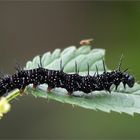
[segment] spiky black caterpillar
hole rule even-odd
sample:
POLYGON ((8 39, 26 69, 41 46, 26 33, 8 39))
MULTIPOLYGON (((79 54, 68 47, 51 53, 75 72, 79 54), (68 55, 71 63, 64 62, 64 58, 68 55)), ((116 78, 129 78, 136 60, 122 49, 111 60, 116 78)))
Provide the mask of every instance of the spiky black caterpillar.
POLYGON ((134 86, 135 80, 135 78, 131 75, 126 72, 128 70, 122 71, 120 70, 121 60, 117 69, 111 72, 106 72, 104 61, 103 60, 104 71, 102 74, 98 74, 98 67, 95 75, 93 76, 89 75, 89 65, 88 68, 88 75, 86 76, 82 76, 78 74, 77 69, 77 63, 76 66, 76 73, 74 74, 68 74, 63 72, 63 68, 60 69, 62 70, 49 70, 42 67, 41 64, 38 68, 29 70, 23 70, 18 68, 18 71, 14 74, 10 76, 6 76, 0 79, 0 96, 2 96, 11 91, 17 88, 21 91, 21 93, 24 91, 25 87, 32 83, 34 87, 44 83, 48 84, 48 89, 49 91, 54 88, 57 87, 65 88, 68 92, 69 96, 70 95, 75 91, 82 91, 87 94, 93 91, 98 91, 105 90, 111 92, 110 87, 114 84, 117 90, 118 85, 122 82, 125 89, 126 83, 130 88, 134 86))

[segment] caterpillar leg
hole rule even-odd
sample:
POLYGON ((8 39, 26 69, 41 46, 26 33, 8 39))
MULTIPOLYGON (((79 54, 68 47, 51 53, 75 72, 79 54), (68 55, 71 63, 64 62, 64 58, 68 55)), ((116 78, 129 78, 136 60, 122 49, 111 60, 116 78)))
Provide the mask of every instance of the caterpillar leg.
POLYGON ((20 96, 23 96, 25 94, 24 90, 25 92, 25 87, 23 87, 19 90, 20 92, 20 96))
POLYGON ((115 89, 116 90, 117 90, 119 85, 117 84, 118 85, 114 85, 116 86, 115 89))
POLYGON ((37 88, 37 84, 33 84, 33 89, 35 90, 37 88))
POLYGON ((73 92, 68 91, 67 95, 71 97, 73 92))
POLYGON ((109 93, 111 94, 111 90, 109 89, 105 91, 109 93))
POLYGON ((52 88, 53 87, 48 86, 47 91, 49 94, 51 92, 52 88))
POLYGON ((126 83, 125 82, 123 83, 124 89, 126 89, 126 83))

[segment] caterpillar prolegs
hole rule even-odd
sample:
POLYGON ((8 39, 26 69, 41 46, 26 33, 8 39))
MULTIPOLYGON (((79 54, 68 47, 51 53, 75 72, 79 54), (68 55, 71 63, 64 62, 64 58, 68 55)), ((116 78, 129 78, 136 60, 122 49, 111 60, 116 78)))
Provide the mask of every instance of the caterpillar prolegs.
POLYGON ((66 73, 63 71, 62 62, 60 62, 61 68, 60 70, 52 70, 46 69, 42 67, 41 63, 40 63, 38 68, 29 70, 24 70, 19 67, 18 69, 17 67, 17 71, 15 74, 8 76, 10 75, 5 76, 0 79, 0 96, 2 96, 7 93, 17 88, 22 92, 24 91, 25 87, 32 83, 34 87, 44 83, 48 84, 48 91, 49 91, 54 88, 58 87, 66 89, 69 95, 71 95, 75 91, 82 91, 87 94, 93 91, 98 91, 105 90, 109 92, 111 92, 111 86, 114 84, 117 90, 117 88, 121 82, 123 83, 124 87, 124 89, 127 84, 130 88, 134 86, 135 80, 134 76, 133 76, 127 72, 127 69, 123 71, 121 71, 120 67, 121 69, 122 57, 121 59, 117 69, 110 72, 107 72, 105 67, 104 60, 103 61, 104 72, 101 74, 98 73, 98 69, 96 65, 96 72, 93 76, 89 75, 89 64, 88 67, 88 75, 84 76, 79 75, 77 67, 77 64, 75 64, 75 68, 76 72, 75 74, 70 74, 66 73))

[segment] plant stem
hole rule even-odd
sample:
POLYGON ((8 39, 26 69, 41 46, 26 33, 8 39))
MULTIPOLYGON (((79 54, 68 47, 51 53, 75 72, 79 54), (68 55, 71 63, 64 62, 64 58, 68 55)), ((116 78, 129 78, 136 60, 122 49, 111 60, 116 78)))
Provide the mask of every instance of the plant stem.
POLYGON ((8 97, 7 95, 6 98, 8 102, 14 99, 18 96, 20 95, 20 91, 17 89, 13 91, 9 94, 8 93, 8 97))

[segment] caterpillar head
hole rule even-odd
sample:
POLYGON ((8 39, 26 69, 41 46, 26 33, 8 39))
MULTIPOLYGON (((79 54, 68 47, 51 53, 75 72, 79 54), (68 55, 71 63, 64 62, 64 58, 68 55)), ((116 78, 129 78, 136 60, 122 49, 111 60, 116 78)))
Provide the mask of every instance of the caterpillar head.
POLYGON ((122 79, 121 80, 124 86, 125 89, 126 83, 130 88, 134 86, 135 82, 135 80, 134 76, 133 76, 126 72, 128 69, 128 68, 122 72, 121 71, 121 69, 123 54, 120 59, 120 62, 119 62, 117 70, 119 70, 117 71, 121 72, 122 75, 122 79))
POLYGON ((125 87, 126 83, 130 88, 134 86, 135 80, 134 76, 131 75, 127 73, 124 73, 123 79, 123 83, 125 87))

